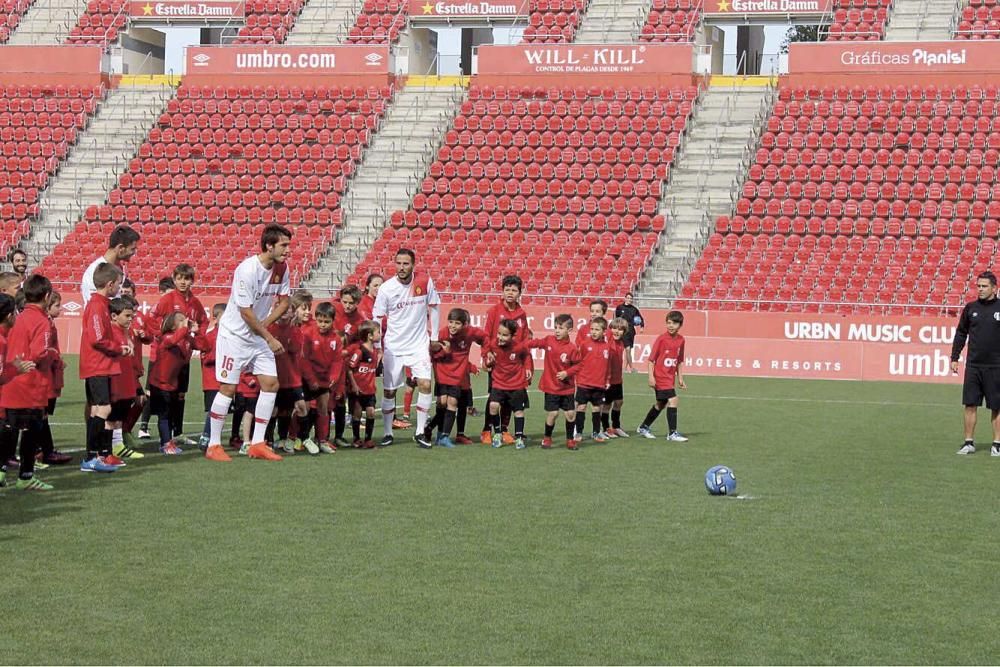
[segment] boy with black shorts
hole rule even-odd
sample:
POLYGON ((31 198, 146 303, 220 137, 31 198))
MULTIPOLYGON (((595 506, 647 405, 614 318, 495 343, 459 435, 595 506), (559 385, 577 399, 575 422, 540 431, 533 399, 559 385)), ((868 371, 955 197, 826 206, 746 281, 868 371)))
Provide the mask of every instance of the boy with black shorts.
POLYGON ((603 317, 593 317, 589 326, 589 336, 578 343, 579 351, 579 363, 566 371, 576 381, 576 411, 575 440, 578 444, 581 440, 586 418, 587 404, 592 405, 593 439, 597 442, 604 442, 608 440, 601 427, 601 412, 605 399, 607 389, 610 383, 610 352, 606 334, 607 322, 603 317))
POLYGON ((469 382, 469 354, 473 344, 485 345, 487 338, 485 331, 476 327, 469 327, 470 315, 465 309, 455 308, 448 312, 447 326, 440 331, 439 340, 443 348, 431 355, 435 377, 435 394, 438 405, 434 418, 429 422, 425 430, 426 438, 430 440, 433 429, 437 426, 439 433, 436 444, 448 448, 453 447, 455 443, 451 439, 450 434, 459 414, 464 384, 469 382))
MULTIPOLYGON (((150 345, 149 356, 147 363, 146 374, 147 380, 151 376, 156 357, 156 347, 155 338, 159 331, 160 321, 154 319, 151 312, 147 315, 143 315, 140 310, 135 319, 139 320, 134 327, 137 335, 145 343, 150 345)), ((147 400, 141 414, 137 436, 141 438, 149 438, 151 435, 149 431, 149 424, 151 416, 151 403, 147 400)), ((175 288, 174 282, 171 277, 162 277, 158 284, 158 292, 161 298, 175 288)))
MULTIPOLYGON (((523 280, 517 275, 506 275, 502 280, 502 293, 500 301, 488 310, 483 328, 489 342, 496 342, 499 325, 502 320, 513 320, 517 325, 516 344, 531 338, 528 318, 520 303, 523 287, 523 280)), ((480 440, 484 444, 490 444, 492 440, 491 429, 491 418, 488 408, 485 413, 484 425, 480 440)), ((508 432, 510 415, 506 410, 501 416, 503 444, 509 444, 514 441, 508 432)), ((534 369, 530 355, 526 362, 525 375, 530 377, 534 369)), ((492 374, 487 387, 492 389, 492 374)))
POLYGON ((564 414, 566 425, 566 444, 568 449, 577 450, 577 444, 574 438, 576 413, 574 399, 575 383, 568 370, 578 362, 578 348, 570 338, 574 322, 572 316, 563 313, 555 317, 555 334, 541 339, 533 339, 527 343, 528 347, 545 350, 544 369, 538 386, 544 393, 544 406, 546 411, 545 432, 541 447, 547 449, 551 448, 555 422, 561 410, 564 414))
MULTIPOLYGON (((293 416, 301 418, 307 416, 308 408, 303 390, 302 361, 303 338, 299 323, 308 320, 311 311, 312 295, 305 291, 298 291, 290 297, 290 308, 274 323, 269 327, 270 333, 283 345, 285 352, 275 356, 279 386, 275 402, 275 416, 271 419, 265 434, 265 441, 272 442, 274 450, 281 449, 288 454, 294 454, 297 443, 290 436, 291 421, 293 416), (277 427, 278 439, 274 439, 275 426, 277 427)), ((309 454, 319 454, 318 448, 310 448, 309 454)))
POLYGON ((485 351, 486 365, 492 369, 492 382, 488 407, 492 433, 491 443, 493 448, 500 448, 504 444, 501 421, 501 410, 508 410, 513 414, 515 427, 514 442, 516 449, 521 450, 526 447, 524 432, 525 417, 524 411, 528 404, 527 391, 527 380, 525 369, 530 354, 526 342, 515 342, 519 323, 509 318, 500 321, 497 331, 496 340, 488 343, 485 351))
POLYGON ((668 432, 667 440, 684 443, 689 439, 677 432, 677 420, 678 398, 674 387, 686 388, 683 378, 681 368, 684 361, 684 338, 678 333, 683 324, 683 314, 675 310, 669 312, 666 317, 666 333, 660 335, 655 341, 650 354, 648 372, 649 386, 655 390, 655 402, 636 432, 649 440, 656 437, 649 428, 656 420, 665 407, 667 410, 668 432))
POLYGON ((611 335, 608 339, 610 368, 610 382, 602 409, 602 427, 606 436, 610 438, 629 437, 628 432, 621 428, 621 412, 624 398, 623 387, 623 368, 627 351, 625 337, 629 330, 629 323, 623 318, 616 318, 609 323, 611 335))
POLYGON ((111 412, 107 421, 113 432, 113 452, 117 457, 124 459, 140 459, 145 457, 142 453, 134 450, 123 442, 115 442, 114 433, 120 432, 136 401, 145 399, 139 380, 143 371, 141 359, 136 359, 137 347, 130 331, 136 308, 134 300, 129 297, 118 297, 111 300, 110 307, 113 339, 117 345, 123 347, 131 345, 132 353, 118 357, 120 373, 111 377, 111 412))
POLYGON ((110 308, 110 296, 117 293, 122 279, 122 270, 113 264, 102 262, 93 271, 94 290, 84 310, 79 362, 79 376, 85 382, 86 398, 90 408, 86 429, 86 454, 80 468, 81 472, 112 472, 124 465, 123 461, 112 454, 112 432, 106 424, 111 412, 111 377, 120 373, 119 357, 132 353, 131 345, 117 345, 113 338, 110 308))
POLYGON ((352 427, 354 438, 353 447, 358 448, 374 449, 375 445, 372 438, 375 419, 377 369, 381 360, 378 345, 381 335, 381 326, 373 321, 365 321, 356 330, 356 336, 359 342, 347 348, 347 371, 348 401, 352 416, 352 427), (365 417, 365 433, 363 441, 360 432, 362 411, 365 417))
POLYGON ((24 281, 25 308, 18 316, 7 337, 6 360, 12 364, 5 374, 9 377, 12 372, 19 372, 3 388, 0 406, 4 408, 7 424, 15 435, 20 432, 20 464, 16 489, 44 491, 51 490, 52 486, 34 477, 36 452, 43 439, 46 426, 45 412, 49 399, 51 380, 50 366, 59 357, 51 337, 51 325, 46 309, 52 288, 49 279, 36 273, 24 281))

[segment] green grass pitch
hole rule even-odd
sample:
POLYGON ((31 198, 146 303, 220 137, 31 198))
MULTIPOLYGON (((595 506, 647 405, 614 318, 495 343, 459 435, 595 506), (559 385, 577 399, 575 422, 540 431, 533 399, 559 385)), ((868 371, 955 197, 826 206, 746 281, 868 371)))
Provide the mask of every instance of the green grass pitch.
MULTIPOLYGON (((582 451, 540 450, 541 397, 535 392, 528 422, 532 446, 524 451, 473 446, 424 452, 408 441, 380 451, 343 451, 330 456, 297 455, 278 464, 238 459, 228 466, 206 462, 195 452, 168 459, 152 454, 111 476, 83 475, 74 467, 39 474, 57 488, 47 495, 0 490, 0 551, 6 574, 0 637, 2 663, 407 663, 615 664, 620 663, 996 663, 1000 652, 995 613, 999 593, 1000 460, 988 456, 988 446, 972 457, 955 456, 962 435, 958 388, 929 385, 692 378, 681 400, 680 429, 692 438, 686 445, 633 438, 597 445, 585 441, 582 451), (744 499, 709 497, 702 476, 715 463, 733 467, 744 499)), ((54 419, 58 447, 81 446, 82 389, 72 381, 54 419)), ((644 375, 627 376, 625 424, 633 430, 651 402, 644 375)), ((202 420, 200 393, 188 400, 189 432, 202 420)), ((989 443, 988 419, 982 415, 978 442, 989 443)))

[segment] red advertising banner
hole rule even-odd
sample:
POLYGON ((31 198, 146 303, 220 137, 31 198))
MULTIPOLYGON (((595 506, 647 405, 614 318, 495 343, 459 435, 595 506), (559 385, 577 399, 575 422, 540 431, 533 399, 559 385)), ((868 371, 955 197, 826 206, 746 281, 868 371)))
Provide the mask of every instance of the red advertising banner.
POLYGON ((130 0, 128 7, 129 17, 131 21, 172 22, 195 21, 201 22, 210 21, 227 21, 231 19, 241 19, 245 17, 245 3, 241 0, 211 0, 204 2, 199 2, 183 0, 163 0, 159 1, 141 0, 130 0))
MULTIPOLYGON (((958 318, 849 316, 791 313, 762 313, 686 311, 682 333, 686 339, 686 372, 692 375, 784 378, 959 383, 962 376, 950 373, 950 348, 958 318)), ((64 314, 56 321, 64 352, 76 354, 79 349, 82 300, 77 292, 62 291, 64 314)), ((633 354, 636 369, 644 371, 655 339, 663 330, 667 310, 650 310, 642 312, 647 326, 637 334, 633 354)), ((554 308, 529 305, 525 307, 533 334, 540 337, 553 329, 555 315, 566 311, 575 317, 577 327, 588 321, 585 308, 554 308)), ((489 305, 463 305, 470 313, 472 326, 483 326, 489 305)), ((151 294, 139 294, 141 311, 148 312, 154 307, 157 297, 151 294)), ((202 299, 206 309, 226 298, 206 297, 202 299)), ((478 351, 471 357, 478 364, 478 351)), ((544 358, 536 349, 536 360, 544 358)), ((452 304, 443 304, 444 313, 452 304)))
POLYGON ((833 5, 832 0, 706 0, 704 6, 704 14, 711 17, 730 16, 735 18, 739 17, 759 15, 799 15, 824 14, 830 11, 833 5))
POLYGON ((790 84, 801 85, 808 83, 838 81, 866 84, 901 83, 900 76, 918 76, 917 83, 983 83, 1000 79, 1000 43, 993 41, 903 42, 828 42, 819 43, 792 43, 789 48, 789 66, 790 84))
POLYGON ((494 18, 525 16, 529 13, 529 4, 527 0, 457 0, 409 0, 409 15, 411 20, 432 19, 442 18, 451 19, 494 18))
POLYGON ((683 80, 690 84, 693 71, 694 50, 692 44, 637 45, 526 44, 513 46, 479 46, 477 60, 477 79, 485 83, 526 83, 525 79, 542 79, 551 83, 555 78, 568 83, 567 77, 580 77, 580 81, 597 85, 630 82, 668 85, 683 80))
POLYGON ((382 83, 387 81, 390 70, 390 53, 388 46, 296 46, 240 45, 215 47, 201 46, 188 47, 186 57, 186 81, 197 83, 211 83, 231 81, 233 76, 270 77, 276 82, 294 85, 316 81, 317 77, 347 77, 382 83))
POLYGON ((48 84, 69 84, 92 85, 100 83, 102 78, 102 48, 98 46, 0 46, 0 83, 43 85, 48 84))

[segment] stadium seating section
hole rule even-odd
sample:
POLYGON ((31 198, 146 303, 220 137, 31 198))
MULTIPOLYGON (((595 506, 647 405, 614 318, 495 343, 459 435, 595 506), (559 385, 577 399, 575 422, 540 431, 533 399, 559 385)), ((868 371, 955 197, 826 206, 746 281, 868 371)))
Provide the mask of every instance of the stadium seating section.
POLYGON ((138 282, 155 283, 168 268, 163 257, 195 257, 201 285, 227 288, 233 270, 259 235, 251 230, 275 221, 296 228, 297 237, 311 240, 298 245, 292 260, 292 277, 295 282, 325 251, 341 218, 339 204, 347 182, 391 98, 391 88, 200 87, 182 86, 103 205, 89 205, 81 222, 41 265, 54 281, 69 280, 78 275, 116 223, 129 222, 144 236, 142 256, 130 265, 130 275, 138 282))
POLYGON ((4 44, 19 24, 24 13, 31 5, 34 0, 0 0, 0 44, 4 44))
POLYGON ((238 36, 233 42, 239 44, 279 44, 284 42, 304 4, 304 0, 246 0, 246 23, 240 30, 238 36))
POLYGON ((955 39, 1000 39, 1000 2, 996 0, 971 0, 968 5, 962 8, 955 34, 955 39))
POLYGON ((85 128, 105 91, 100 87, 60 86, 49 87, 0 85, 0 219, 3 225, 3 236, 0 240, 0 252, 4 252, 28 233, 30 219, 38 213, 39 193, 47 186, 49 177, 53 175, 75 141, 79 132, 85 128))
POLYGON ((528 25, 525 29, 521 40, 526 43, 560 43, 571 42, 586 10, 586 0, 530 0, 529 8, 528 25))
POLYGON ((89 44, 104 45, 115 41, 118 37, 119 32, 127 26, 127 0, 89 0, 85 11, 79 18, 77 24, 71 31, 66 41, 70 44, 89 44))
POLYGON ((639 39, 644 42, 686 42, 693 41, 696 29, 701 16, 702 3, 697 0, 652 0, 652 6, 645 23, 641 29, 639 39))
POLYGON ((629 290, 647 264, 664 221, 657 211, 663 185, 697 93, 697 88, 505 88, 474 85, 408 211, 395 211, 384 236, 356 269, 355 279, 392 262, 386 255, 401 237, 419 240, 425 261, 455 270, 441 272, 444 290, 491 293, 512 259, 526 267, 536 292, 552 294, 593 294, 591 267, 607 267, 608 279, 601 289, 612 295, 629 290), (471 243, 458 245, 448 243, 457 236, 471 243), (493 256, 504 258, 494 264, 493 256))
POLYGON ((407 19, 407 5, 405 0, 365 0, 362 6, 362 10, 357 17, 354 25, 349 32, 347 42, 355 44, 392 44, 398 39, 401 31, 405 28, 407 19))
POLYGON ((722 217, 682 291, 685 305, 753 309, 758 299, 762 309, 856 312, 894 312, 914 314, 936 305, 958 306, 967 295, 968 276, 991 266, 1000 224, 1000 181, 996 178, 1000 153, 1000 91, 995 87, 898 87, 783 89, 769 119, 733 216, 722 217))
POLYGON ((853 41, 880 40, 884 38, 888 12, 891 5, 891 0, 834 0, 834 7, 833 20, 827 29, 827 39, 835 41, 840 40, 853 41))

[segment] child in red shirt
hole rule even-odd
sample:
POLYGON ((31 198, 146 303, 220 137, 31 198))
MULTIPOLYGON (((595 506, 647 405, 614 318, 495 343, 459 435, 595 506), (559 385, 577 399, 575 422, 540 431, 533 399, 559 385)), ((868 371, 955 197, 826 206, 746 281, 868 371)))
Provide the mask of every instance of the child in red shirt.
POLYGON ((430 441, 433 429, 438 426, 439 432, 436 444, 449 448, 454 446, 449 434, 459 414, 464 384, 469 384, 469 354, 474 343, 484 347, 488 339, 485 331, 476 327, 469 327, 470 315, 465 309, 456 308, 451 310, 448 315, 447 326, 440 330, 439 340, 443 348, 432 354, 435 377, 435 394, 438 400, 438 406, 434 418, 426 425, 425 434, 430 441))
POLYGON ((87 451, 81 467, 81 472, 111 472, 124 465, 124 461, 112 454, 112 432, 106 425, 111 412, 111 398, 110 385, 111 377, 120 373, 118 357, 132 353, 131 346, 116 344, 113 339, 110 306, 110 296, 117 293, 123 276, 120 268, 110 263, 101 263, 94 271, 94 291, 84 310, 79 363, 79 376, 85 381, 86 399, 91 408, 87 424, 87 451))
POLYGON ((564 414, 568 449, 577 450, 577 444, 574 437, 576 415, 574 397, 575 383, 568 370, 577 363, 579 354, 577 347, 570 338, 574 320, 569 314, 561 314, 555 317, 555 334, 541 339, 534 339, 528 342, 528 348, 545 350, 544 369, 538 386, 544 393, 546 415, 545 424, 545 435, 542 441, 542 448, 551 448, 555 422, 561 410, 564 414))
POLYGON ((51 377, 50 394, 45 417, 46 422, 42 442, 40 443, 41 461, 47 465, 63 465, 72 461, 72 456, 62 453, 55 449, 49 419, 54 413, 57 401, 61 395, 65 382, 64 377, 66 364, 61 356, 58 334, 54 320, 61 315, 61 295, 54 289, 50 295, 47 311, 51 324, 51 339, 56 355, 50 366, 51 377))
MULTIPOLYGON (((331 390, 331 378, 339 374, 343 363, 343 346, 341 337, 333 328, 335 309, 331 303, 325 302, 317 305, 312 322, 303 327, 303 336, 302 371, 306 398, 316 403, 315 415, 310 415, 309 422, 315 421, 315 432, 319 450, 325 453, 334 453, 337 447, 329 441, 331 390)), ((308 423, 298 429, 301 436, 307 436, 311 427, 308 423)))
POLYGON ((172 409, 173 404, 177 399, 182 371, 189 362, 194 343, 195 333, 189 327, 189 320, 182 311, 175 311, 170 313, 163 319, 159 335, 157 361, 149 377, 151 413, 158 417, 158 428, 160 439, 160 451, 165 455, 177 455, 183 452, 174 437, 174 430, 171 420, 174 416, 172 409))
POLYGON ((606 391, 610 383, 610 352, 606 334, 607 322, 603 317, 593 317, 590 323, 590 336, 578 343, 580 363, 567 370, 568 375, 574 378, 577 386, 576 397, 576 431, 575 440, 579 443, 582 439, 588 403, 592 405, 593 439, 599 443, 608 440, 601 428, 601 410, 605 400, 606 391))
POLYGON ((602 428, 607 438, 628 437, 628 433, 621 428, 621 411, 624 397, 623 388, 623 372, 625 349, 625 337, 629 330, 629 322, 623 318, 614 318, 609 325, 611 335, 608 339, 609 351, 610 373, 609 386, 606 394, 601 416, 602 428))
POLYGON ((530 354, 526 342, 515 342, 519 324, 515 320, 503 319, 497 328, 496 340, 488 343, 485 352, 487 366, 492 368, 492 384, 489 400, 489 414, 492 424, 492 446, 497 449, 504 444, 503 439, 500 413, 504 407, 513 413, 515 425, 515 447, 519 450, 524 449, 526 445, 524 437, 524 411, 528 404, 526 388, 528 384, 525 369, 530 354))
POLYGON ((353 447, 371 449, 375 447, 372 437, 375 420, 376 390, 376 371, 380 362, 381 355, 377 346, 381 337, 381 327, 376 321, 364 321, 357 330, 359 342, 347 349, 347 381, 349 389, 348 395, 352 417, 352 427, 354 438, 353 447), (360 433, 362 409, 365 413, 365 438, 361 440, 360 433))
MULTIPOLYGON (((285 453, 294 454, 297 445, 301 446, 301 442, 290 436, 292 417, 304 418, 307 414, 308 408, 303 389, 303 368, 310 370, 309 366, 303 363, 303 337, 300 324, 307 320, 311 311, 312 297, 308 292, 298 291, 290 298, 290 306, 278 321, 269 326, 270 333, 284 346, 285 352, 276 356, 276 365, 280 388, 277 393, 275 405, 275 414, 268 426, 265 437, 268 442, 273 442, 275 449, 281 448, 285 453), (279 440, 274 442, 274 429, 277 428, 279 440)), ((318 447, 313 452, 311 447, 309 454, 319 454, 318 447)))
POLYGON ((650 431, 650 427, 656 420, 665 407, 667 411, 668 431, 667 439, 676 442, 685 442, 689 439, 677 431, 677 420, 678 398, 675 387, 686 388, 681 369, 684 362, 684 338, 678 333, 683 324, 683 313, 673 310, 666 315, 666 333, 660 335, 655 341, 650 354, 648 376, 649 385, 655 391, 655 402, 636 432, 646 438, 652 439, 656 436, 650 431))
MULTIPOLYGON (((136 305, 133 299, 126 297, 117 297, 110 302, 110 309, 112 324, 112 335, 116 344, 123 347, 131 347, 131 352, 118 358, 120 372, 111 378, 111 393, 112 409, 108 419, 108 424, 113 430, 122 429, 125 420, 131 412, 135 402, 146 400, 139 381, 143 371, 141 358, 136 357, 139 352, 130 329, 133 321, 136 305)), ((115 455, 122 459, 133 458, 144 458, 143 454, 134 450, 123 442, 117 442, 113 451, 115 455)))

